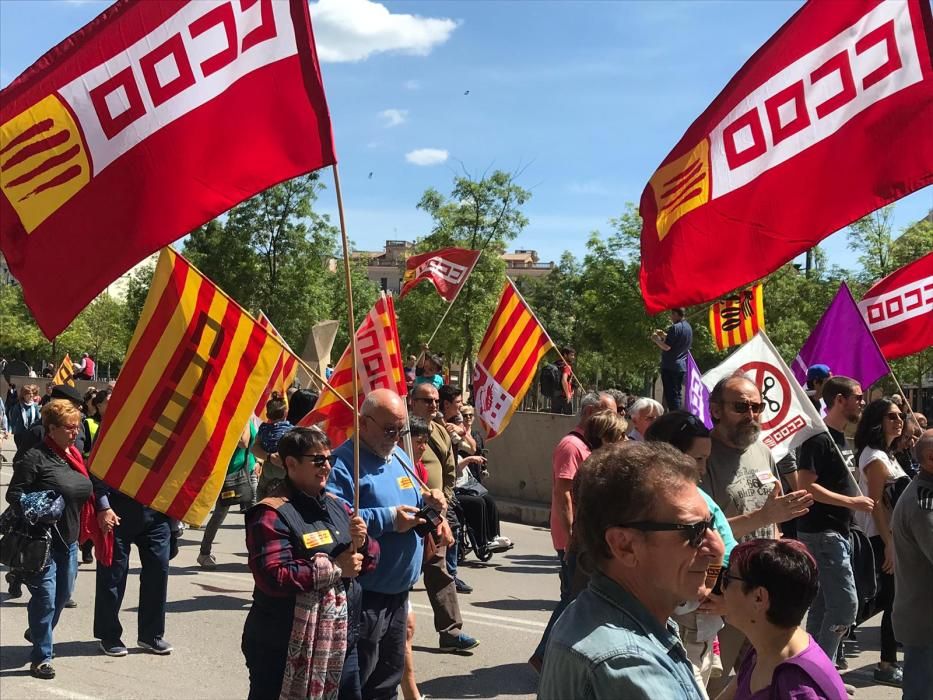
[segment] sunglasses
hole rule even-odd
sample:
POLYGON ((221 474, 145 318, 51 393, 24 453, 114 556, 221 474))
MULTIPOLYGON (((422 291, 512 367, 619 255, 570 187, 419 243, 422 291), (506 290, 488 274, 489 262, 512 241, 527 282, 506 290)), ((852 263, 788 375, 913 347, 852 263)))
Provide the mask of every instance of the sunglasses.
POLYGON ((893 421, 903 422, 903 417, 901 413, 892 412, 885 415, 886 419, 893 421))
POLYGON ((750 412, 754 414, 761 414, 765 407, 765 403, 756 403, 745 401, 733 401, 731 402, 722 402, 722 405, 729 405, 737 414, 744 414, 750 412))
POLYGON ((439 404, 439 399, 435 398, 416 397, 412 400, 416 401, 420 401, 428 404, 432 403, 435 404, 439 404))
MULTIPOLYGON (((406 428, 386 427, 380 426, 383 431, 385 437, 394 440, 409 434, 410 430, 406 428)), ((378 425, 378 422, 373 418, 367 415, 366 418, 368 418, 378 425)))
POLYGON ((324 466, 326 463, 333 467, 337 461, 337 457, 332 454, 328 455, 316 454, 307 454, 302 455, 302 459, 310 461, 314 466, 319 468, 324 466))
POLYGON ((634 522, 617 525, 617 527, 630 528, 646 532, 661 531, 680 531, 684 533, 690 546, 694 548, 698 548, 704 539, 706 532, 713 527, 712 517, 709 521, 702 521, 691 524, 669 523, 664 523, 645 521, 634 522))

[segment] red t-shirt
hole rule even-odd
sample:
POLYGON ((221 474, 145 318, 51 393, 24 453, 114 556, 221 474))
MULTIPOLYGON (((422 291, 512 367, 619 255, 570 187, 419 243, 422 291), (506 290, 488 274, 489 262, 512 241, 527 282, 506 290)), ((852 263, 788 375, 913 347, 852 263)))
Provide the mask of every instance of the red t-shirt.
POLYGON ((555 550, 566 550, 569 539, 569 534, 558 516, 558 505, 556 484, 558 479, 573 480, 581 463, 590 455, 591 451, 577 432, 572 432, 560 440, 555 449, 552 460, 552 497, 550 523, 552 542, 555 550))
POLYGON ((419 460, 414 464, 416 475, 420 478, 423 483, 427 483, 428 479, 428 473, 423 461, 419 460))

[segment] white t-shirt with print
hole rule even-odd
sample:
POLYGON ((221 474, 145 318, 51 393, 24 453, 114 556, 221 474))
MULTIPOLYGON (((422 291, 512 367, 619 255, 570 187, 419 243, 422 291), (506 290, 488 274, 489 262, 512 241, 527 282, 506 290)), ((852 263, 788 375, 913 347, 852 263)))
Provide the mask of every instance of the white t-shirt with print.
MULTIPOLYGON (((891 457, 887 452, 874 448, 867 448, 862 451, 858 461, 859 477, 859 487, 864 495, 869 496, 869 489, 865 471, 866 466, 876 460, 882 462, 887 470, 886 485, 893 483, 899 478, 907 476, 896 460, 891 457)), ((857 525, 870 537, 879 535, 874 518, 871 513, 856 511, 854 517, 857 525)), ((875 507, 884 507, 883 503, 878 503, 875 507)))

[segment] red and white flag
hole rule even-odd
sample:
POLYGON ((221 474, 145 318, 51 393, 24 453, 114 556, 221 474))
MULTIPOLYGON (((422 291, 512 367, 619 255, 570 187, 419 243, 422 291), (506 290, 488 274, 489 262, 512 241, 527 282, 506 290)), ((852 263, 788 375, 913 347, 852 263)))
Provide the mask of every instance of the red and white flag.
POLYGON ((406 262, 406 270, 403 277, 404 285, 399 295, 400 299, 423 280, 431 281, 442 298, 449 302, 454 301, 480 256, 481 251, 452 247, 436 250, 409 257, 406 262))
POLYGON ((873 285, 864 296, 858 306, 886 359, 892 360, 919 352, 933 345, 933 251, 919 259, 897 270, 873 285))
POLYGON ((313 40, 307 0, 119 0, 89 24, 52 49, 0 93, 0 246, 39 326, 51 339, 111 282, 148 255, 251 196, 275 184, 336 162, 331 126, 313 40), (49 266, 60 261, 70 271, 48 284, 49 266))
POLYGON ((933 182, 933 68, 931 62, 933 22, 929 0, 849 0, 845 2, 808 2, 749 60, 690 128, 653 174, 641 198, 641 289, 648 312, 705 302, 762 277, 856 219, 933 182))

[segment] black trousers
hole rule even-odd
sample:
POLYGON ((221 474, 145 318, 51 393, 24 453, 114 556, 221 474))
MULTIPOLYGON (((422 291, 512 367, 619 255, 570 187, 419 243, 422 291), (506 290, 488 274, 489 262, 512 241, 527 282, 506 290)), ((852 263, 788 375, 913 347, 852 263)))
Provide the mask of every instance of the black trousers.
POLYGON ((386 594, 364 591, 362 597, 362 605, 360 621, 360 635, 357 645, 359 669, 363 700, 396 700, 404 667, 405 647, 407 628, 407 611, 408 591, 396 594, 386 594))
POLYGON ((874 556, 876 569, 880 586, 875 600, 876 610, 882 611, 882 618, 880 632, 880 657, 882 662, 897 663, 897 641, 894 634, 892 618, 893 605, 895 594, 895 577, 882 571, 885 553, 885 546, 881 536, 874 536, 870 538, 874 556))
POLYGON ((680 410, 683 404, 682 399, 683 386, 685 371, 680 369, 668 369, 662 368, 660 373, 662 381, 663 392, 668 411, 680 410))
POLYGON ((126 588, 131 545, 137 546, 141 562, 140 585, 140 597, 138 611, 138 640, 148 641, 164 635, 171 534, 170 522, 167 516, 147 508, 125 496, 116 495, 111 497, 111 505, 121 521, 114 531, 114 550, 112 566, 106 568, 98 560, 93 630, 95 637, 104 640, 116 640, 122 638, 123 628, 119 620, 119 614, 126 588))
POLYGON ((457 499, 463 511, 464 519, 475 535, 479 543, 487 543, 500 534, 498 510, 494 500, 488 493, 479 496, 457 492, 457 499))

